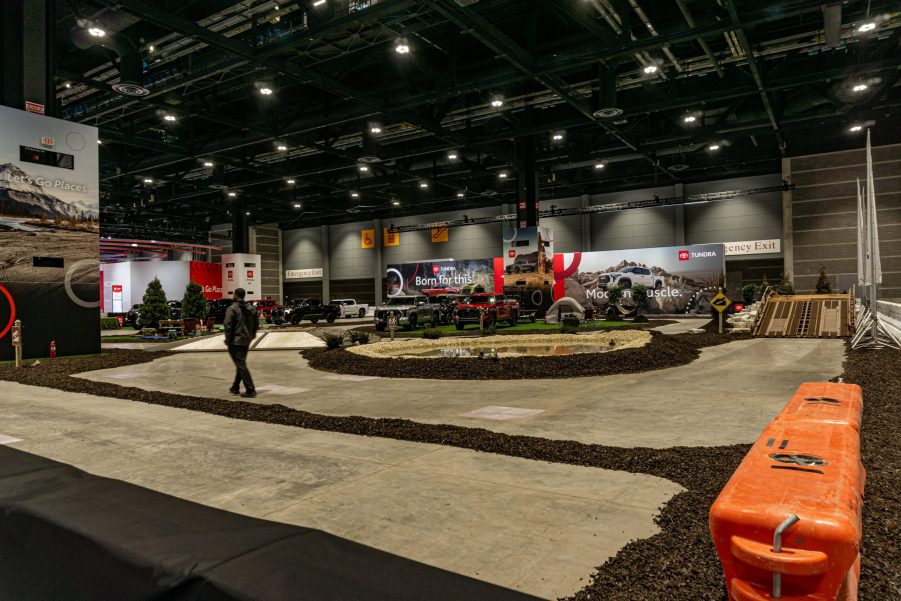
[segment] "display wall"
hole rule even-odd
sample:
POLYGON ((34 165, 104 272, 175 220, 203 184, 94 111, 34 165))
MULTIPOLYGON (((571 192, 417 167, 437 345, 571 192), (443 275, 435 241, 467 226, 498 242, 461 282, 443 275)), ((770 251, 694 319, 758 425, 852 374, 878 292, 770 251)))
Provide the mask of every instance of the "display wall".
POLYGON ((100 268, 103 282, 102 308, 105 313, 118 313, 127 312, 133 306, 141 303, 148 284, 155 278, 159 279, 168 300, 182 300, 186 286, 192 281, 199 283, 203 287, 205 296, 211 300, 222 298, 222 267, 220 263, 209 263, 193 261, 141 261, 102 264, 100 268))
POLYGON ((0 360, 14 357, 10 330, 15 319, 23 323, 23 354, 25 358, 47 356, 51 341, 55 341, 58 355, 99 353, 99 188, 97 128, 0 106, 0 271, 0 360))

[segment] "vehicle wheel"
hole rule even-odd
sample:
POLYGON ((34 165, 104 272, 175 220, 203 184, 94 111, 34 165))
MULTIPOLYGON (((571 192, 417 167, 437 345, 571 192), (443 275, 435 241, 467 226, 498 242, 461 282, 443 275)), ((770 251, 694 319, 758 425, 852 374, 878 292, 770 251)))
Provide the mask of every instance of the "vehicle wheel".
POLYGON ((632 284, 631 280, 625 279, 624 280, 620 280, 619 285, 623 286, 623 288, 627 289, 631 289, 632 285, 632 284))
POLYGON ((518 313, 514 312, 513 312, 510 319, 508 322, 511 327, 516 326, 518 321, 518 313))
POLYGON ((295 326, 299 325, 300 321, 301 321, 299 317, 295 316, 291 318, 291 323, 294 327, 295 326))
POLYGON ((328 323, 334 323, 334 320, 335 322, 337 316, 333 314, 326 317, 327 324, 328 323))
POLYGON ((361 318, 365 317, 366 311, 365 309, 361 308, 358 313, 358 317, 361 318))
POLYGON ((409 322, 408 323, 405 327, 406 330, 411 330, 416 329, 417 321, 417 316, 412 314, 409 318, 409 322))
POLYGON ((375 327, 376 331, 381 332, 385 331, 387 326, 388 325, 383 323, 379 323, 375 325, 375 327))
POLYGON ((318 319, 312 319, 310 320, 312 324, 316 324, 318 321, 318 319))
POLYGON ((657 281, 655 284, 655 290, 658 290, 662 288, 662 283, 661 281, 657 281))
POLYGON ((459 331, 464 329, 465 328, 465 324, 457 322, 455 325, 456 325, 456 330, 458 330, 459 331))

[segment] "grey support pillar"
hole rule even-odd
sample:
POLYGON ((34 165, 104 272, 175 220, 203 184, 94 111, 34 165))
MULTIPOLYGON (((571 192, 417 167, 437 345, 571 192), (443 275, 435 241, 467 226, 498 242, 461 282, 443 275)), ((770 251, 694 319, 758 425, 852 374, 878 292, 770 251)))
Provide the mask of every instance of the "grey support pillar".
POLYGON ((517 227, 529 227, 538 225, 539 215, 538 181, 537 176, 535 152, 535 138, 531 136, 516 139, 517 159, 519 163, 517 177, 518 196, 517 201, 517 227))
POLYGON ((330 250, 329 229, 329 225, 321 225, 321 246, 322 268, 322 302, 327 303, 330 299, 330 250))
POLYGON ((247 217, 243 206, 237 203, 232 208, 232 253, 246 253, 250 252, 250 245, 249 241, 250 233, 247 217))
POLYGON ((51 0, 15 0, 10 2, 3 2, 0 17, 0 54, 2 55, 0 103, 24 111, 27 100, 45 106, 45 115, 56 116, 54 73, 55 2, 51 0))
MULTIPOLYGON (((685 207, 682 203, 674 207, 674 244, 679 246, 686 244, 685 235, 685 207)), ((684 184, 680 183, 674 184, 674 196, 680 197, 684 199, 684 184)))
MULTIPOLYGON (((591 252, 592 248, 591 241, 591 214, 585 214, 579 215, 581 227, 581 248, 582 252, 591 252)), ((581 208, 585 208, 591 205, 590 196, 586 194, 581 195, 580 204, 581 208)))
MULTIPOLYGON (((783 271, 793 284, 794 282, 793 253, 793 222, 792 189, 785 189, 782 193, 782 218, 783 242, 782 246, 784 259, 784 264, 783 271)), ((782 158, 782 179, 785 181, 791 181, 791 159, 787 158, 782 158)))
POLYGON ((374 219, 373 226, 375 233, 375 243, 374 274, 375 305, 377 306, 383 303, 383 279, 385 275, 385 267, 383 263, 382 221, 379 219, 374 219))

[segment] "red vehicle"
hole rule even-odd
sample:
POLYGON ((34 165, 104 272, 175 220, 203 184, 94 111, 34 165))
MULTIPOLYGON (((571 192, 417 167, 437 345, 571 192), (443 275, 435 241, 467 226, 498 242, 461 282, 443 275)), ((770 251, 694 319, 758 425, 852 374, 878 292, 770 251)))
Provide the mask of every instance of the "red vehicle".
POLYGON ((487 327, 500 321, 505 321, 511 326, 516 325, 519 315, 519 305, 517 301, 509 299, 503 294, 482 293, 471 295, 456 307, 455 316, 456 330, 463 330, 467 323, 479 324, 482 319, 487 327))
POLYGON ((435 286, 436 287, 420 290, 420 294, 430 296, 434 296, 450 294, 456 294, 460 293, 460 289, 455 287, 450 286, 445 284, 439 284, 435 286))
MULTIPOLYGON (((281 305, 274 299, 263 299, 261 300, 252 301, 253 304, 257 309, 259 315, 262 320, 268 323, 273 323, 273 309, 284 309, 285 307, 281 305)), ((277 315, 283 315, 284 311, 279 311, 277 315)))

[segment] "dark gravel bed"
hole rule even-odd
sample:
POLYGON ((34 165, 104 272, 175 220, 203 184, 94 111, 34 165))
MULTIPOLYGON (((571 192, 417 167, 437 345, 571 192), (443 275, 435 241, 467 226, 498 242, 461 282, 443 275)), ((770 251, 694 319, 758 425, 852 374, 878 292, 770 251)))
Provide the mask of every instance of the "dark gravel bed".
POLYGON ((495 380, 569 378, 640 372, 688 364, 699 356, 701 348, 749 338, 749 335, 727 336, 715 333, 666 335, 651 331, 652 340, 645 346, 604 353, 583 353, 564 356, 518 357, 495 359, 462 359, 448 358, 418 359, 374 358, 366 357, 340 349, 336 350, 314 349, 300 351, 314 369, 345 374, 399 378, 414 378, 464 380, 495 380), (471 368, 474 361, 478 361, 478 369, 471 368))
MULTIPOLYGON (((696 600, 725 601, 727 597, 719 563, 709 535, 707 511, 745 454, 750 445, 711 447, 621 448, 498 433, 479 428, 425 424, 401 419, 325 416, 286 407, 161 393, 74 378, 72 374, 145 362, 164 356, 163 352, 119 351, 92 358, 62 359, 38 367, 16 370, 10 365, 0 365, 0 379, 198 411, 234 418, 320 430, 437 444, 530 459, 647 474, 672 480, 688 489, 663 506, 656 520, 662 531, 649 538, 631 542, 598 569, 586 587, 568 599, 572 601, 675 601, 696 600)), ((898 561, 901 499, 901 444, 896 433, 901 431, 901 407, 895 395, 901 384, 901 352, 881 351, 877 353, 853 353, 846 362, 845 380, 863 385, 865 392, 863 455, 868 474, 864 519, 864 553, 860 597, 862 601, 901 599, 901 565, 898 561)), ((670 337, 682 352, 693 351, 722 339, 714 335, 682 335, 670 337)))

